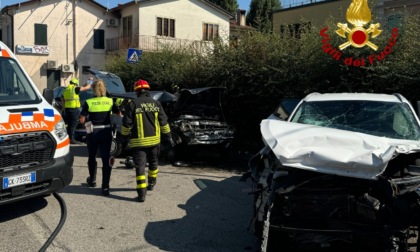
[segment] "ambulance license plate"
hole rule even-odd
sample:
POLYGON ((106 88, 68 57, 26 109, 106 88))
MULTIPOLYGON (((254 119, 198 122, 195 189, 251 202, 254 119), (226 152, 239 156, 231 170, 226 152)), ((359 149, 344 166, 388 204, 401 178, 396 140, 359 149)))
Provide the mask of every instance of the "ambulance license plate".
POLYGON ((10 177, 4 177, 3 180, 3 189, 5 189, 21 185, 28 184, 36 182, 36 172, 30 172, 32 173, 23 174, 10 177))

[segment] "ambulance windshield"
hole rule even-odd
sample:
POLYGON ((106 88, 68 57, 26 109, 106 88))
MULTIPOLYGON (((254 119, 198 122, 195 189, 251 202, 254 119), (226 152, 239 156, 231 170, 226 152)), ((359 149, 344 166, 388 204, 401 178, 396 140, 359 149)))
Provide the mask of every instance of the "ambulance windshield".
POLYGON ((33 87, 20 67, 14 59, 10 58, 6 58, 0 57, 0 106, 14 105, 23 104, 36 104, 41 102, 41 100, 38 96, 33 87))

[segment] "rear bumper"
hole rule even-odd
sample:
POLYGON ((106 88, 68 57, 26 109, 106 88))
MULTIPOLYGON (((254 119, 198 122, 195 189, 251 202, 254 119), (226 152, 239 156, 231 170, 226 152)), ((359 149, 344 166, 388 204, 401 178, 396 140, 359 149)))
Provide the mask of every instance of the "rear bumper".
POLYGON ((19 171, 8 172, 0 175, 0 205, 2 205, 18 201, 34 197, 50 194, 58 191, 70 184, 73 178, 73 169, 72 167, 74 159, 73 155, 69 152, 68 154, 62 157, 51 160, 48 164, 31 169, 27 169, 19 171), (36 172, 36 182, 34 183, 3 189, 3 182, 5 177, 9 177, 21 174, 29 173, 31 172, 36 172))

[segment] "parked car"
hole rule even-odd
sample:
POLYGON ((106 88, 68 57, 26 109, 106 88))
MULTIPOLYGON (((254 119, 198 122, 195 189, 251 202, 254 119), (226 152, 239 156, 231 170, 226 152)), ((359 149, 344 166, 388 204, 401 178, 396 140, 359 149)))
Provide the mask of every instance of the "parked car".
MULTIPOLYGON (((105 82, 108 93, 116 95, 119 94, 126 94, 125 88, 120 78, 116 75, 108 72, 91 69, 89 71, 91 76, 93 77, 93 81, 100 79, 105 82)), ((64 117, 65 117, 65 113, 63 114, 63 105, 61 104, 61 100, 64 91, 67 87, 61 86, 54 88, 54 93, 53 106, 62 113, 64 117)), ((86 130, 82 124, 78 124, 75 131, 75 139, 82 142, 86 142, 86 130)), ((122 151, 121 145, 116 139, 117 132, 115 129, 113 141, 111 147, 111 155, 118 156, 122 151)), ((82 106, 86 100, 94 96, 92 88, 88 90, 83 92, 82 91, 79 95, 82 106)), ((116 128, 120 128, 121 122, 121 118, 117 115, 113 114, 111 117, 111 124, 116 128)))
POLYGON ((261 242, 261 251, 289 251, 293 249, 308 249, 333 248, 350 251, 409 251, 413 239, 419 244, 418 235, 420 207, 420 124, 413 108, 402 95, 355 93, 325 94, 313 93, 302 99, 293 112, 286 121, 275 119, 266 119, 261 122, 261 132, 265 147, 249 161, 250 170, 248 174, 253 180, 254 196, 254 229, 261 242))
POLYGON ((223 112, 223 104, 222 106, 224 88, 216 87, 203 87, 205 88, 187 89, 181 90, 177 101, 174 105, 173 110, 170 114, 170 124, 172 133, 174 140, 177 144, 175 147, 175 154, 177 159, 184 159, 202 147, 209 147, 214 151, 218 152, 223 157, 227 154, 233 140, 235 130, 233 126, 228 123, 223 112))
MULTIPOLYGON (((100 79, 104 81, 106 85, 107 92, 117 94, 122 94, 126 93, 124 85, 121 80, 117 75, 108 72, 91 69, 88 71, 93 78, 93 81, 100 79)), ((53 104, 59 111, 63 111, 63 105, 61 104, 61 100, 63 93, 66 88, 65 86, 59 86, 54 89, 54 97, 53 104)), ((88 99, 93 97, 93 90, 90 89, 79 94, 80 100, 82 105, 88 99)))

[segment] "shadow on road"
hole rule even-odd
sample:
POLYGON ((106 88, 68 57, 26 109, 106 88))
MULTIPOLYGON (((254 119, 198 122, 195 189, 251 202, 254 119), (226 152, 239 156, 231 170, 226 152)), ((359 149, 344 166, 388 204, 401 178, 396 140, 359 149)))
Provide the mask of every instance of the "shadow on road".
POLYGON ((145 238, 147 242, 154 245, 165 251, 252 251, 256 243, 255 237, 248 229, 252 214, 252 196, 248 195, 247 189, 249 189, 248 185, 239 181, 239 177, 235 176, 219 182, 210 180, 201 179, 195 181, 201 191, 189 199, 185 205, 178 205, 179 208, 185 210, 186 216, 181 219, 170 220, 155 222, 149 222, 145 231, 145 238))
MULTIPOLYGON (((81 185, 70 185, 64 188, 63 193, 77 194, 96 195, 101 197, 106 197, 102 195, 102 193, 100 185, 96 187, 92 188, 93 187, 88 187, 86 183, 82 183, 81 185)), ((132 191, 133 195, 137 195, 135 188, 131 189, 132 188, 111 188, 110 190, 111 194, 109 196, 105 196, 108 198, 119 200, 130 201, 130 202, 134 201, 138 201, 136 197, 125 197, 113 194, 114 193, 120 191, 132 191)))
POLYGON ((71 145, 70 148, 70 152, 76 157, 88 157, 88 153, 87 146, 88 145, 82 144, 78 145, 71 145))
POLYGON ((37 198, 33 198, 26 200, 17 202, 1 206, 0 207, 0 223, 18 218, 20 218, 26 215, 29 215, 34 213, 46 207, 48 204, 47 200, 43 197, 35 197, 37 198))

